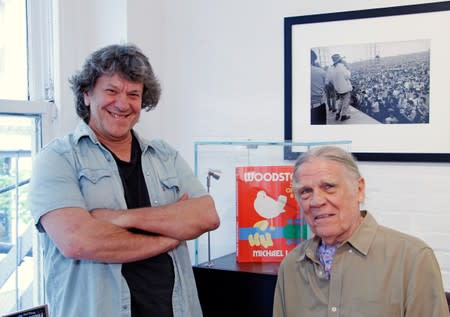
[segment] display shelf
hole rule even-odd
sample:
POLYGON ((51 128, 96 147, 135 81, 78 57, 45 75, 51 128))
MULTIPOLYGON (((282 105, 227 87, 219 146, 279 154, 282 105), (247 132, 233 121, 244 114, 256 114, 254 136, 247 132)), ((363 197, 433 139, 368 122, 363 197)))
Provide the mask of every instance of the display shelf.
POLYGON ((274 291, 276 284, 279 263, 236 263, 236 254, 233 253, 214 259, 212 267, 208 261, 193 267, 195 277, 200 301, 204 317, 238 316, 255 317, 272 317, 274 291))
POLYGON ((236 253, 232 253, 200 264, 195 267, 202 268, 214 270, 222 270, 238 272, 242 272, 258 274, 277 275, 279 266, 279 262, 265 262, 253 263, 249 262, 245 263, 238 263, 236 260, 236 253))

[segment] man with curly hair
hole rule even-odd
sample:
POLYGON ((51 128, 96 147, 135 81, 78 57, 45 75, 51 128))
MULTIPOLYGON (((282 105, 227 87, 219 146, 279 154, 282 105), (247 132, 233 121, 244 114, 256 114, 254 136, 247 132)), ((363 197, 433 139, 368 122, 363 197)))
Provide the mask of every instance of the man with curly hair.
POLYGON ((197 317, 202 315, 186 241, 218 227, 220 222, 212 199, 179 153, 163 140, 157 139, 150 141, 138 135, 134 128, 140 117, 142 109, 151 110, 157 105, 160 95, 160 86, 147 57, 134 45, 110 45, 94 52, 87 58, 81 71, 73 76, 70 81, 75 97, 76 111, 81 121, 73 132, 46 145, 35 159, 29 197, 31 209, 37 227, 42 237, 44 256, 45 288, 51 316, 57 317, 142 316, 197 317))

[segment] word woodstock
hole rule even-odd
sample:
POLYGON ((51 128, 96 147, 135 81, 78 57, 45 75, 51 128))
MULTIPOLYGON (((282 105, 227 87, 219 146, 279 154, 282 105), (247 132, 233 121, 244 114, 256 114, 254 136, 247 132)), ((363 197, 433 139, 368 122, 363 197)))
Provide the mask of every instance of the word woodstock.
POLYGON ((237 204, 237 247, 237 262, 280 262, 288 252, 304 239, 306 239, 307 231, 303 221, 300 216, 298 206, 291 187, 292 174, 292 166, 247 166, 236 168, 237 204))

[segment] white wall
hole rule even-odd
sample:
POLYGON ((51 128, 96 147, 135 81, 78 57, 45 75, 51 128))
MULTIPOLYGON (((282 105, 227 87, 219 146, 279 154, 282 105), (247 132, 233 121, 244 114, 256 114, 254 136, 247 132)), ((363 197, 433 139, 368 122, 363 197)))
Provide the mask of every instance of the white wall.
POLYGON ((55 135, 61 135, 73 129, 79 121, 75 111, 74 100, 68 81, 73 74, 80 69, 87 55, 104 45, 123 42, 127 41, 126 24, 126 0, 94 0, 60 1, 54 0, 54 11, 56 27, 54 31, 55 49, 55 99, 58 111, 58 119, 55 123, 55 135))
MULTIPOLYGON (((121 35, 126 28, 126 39, 140 46, 149 55, 156 73, 162 82, 163 96, 157 109, 144 115, 138 129, 148 137, 162 137, 177 147, 188 161, 193 164, 194 154, 193 141, 226 139, 237 140, 282 140, 284 132, 283 113, 284 102, 283 57, 284 50, 283 27, 284 17, 311 14, 394 6, 436 1, 352 0, 345 1, 321 0, 316 1, 232 0, 209 1, 205 0, 154 0, 148 1, 128 0, 123 14, 117 10, 107 15, 99 7, 87 17, 92 22, 101 14, 103 21, 82 29, 84 34, 79 34, 77 21, 83 19, 86 11, 80 9, 79 1, 65 4, 71 11, 66 27, 61 29, 64 35, 59 38, 68 45, 61 48, 63 64, 64 77, 83 59, 86 52, 109 41, 120 41, 125 37, 108 31, 108 27, 114 28, 113 20, 126 21, 126 27, 121 26, 118 30, 121 35), (91 34, 100 23, 101 34, 91 34)), ((368 188, 366 207, 373 213, 380 223, 423 238, 435 251, 442 270, 446 290, 450 291, 450 211, 448 205, 450 201, 450 164, 369 162, 361 162, 361 169, 367 180, 368 188)), ((61 101, 66 108, 73 112, 72 98, 69 92, 61 101)), ((73 126, 75 116, 62 113, 63 125, 73 126)), ((100 0, 92 1, 83 0, 88 8, 91 3, 104 3, 100 0)), ((125 0, 115 0, 122 9, 125 0)), ((103 8, 112 6, 110 1, 103 8)))

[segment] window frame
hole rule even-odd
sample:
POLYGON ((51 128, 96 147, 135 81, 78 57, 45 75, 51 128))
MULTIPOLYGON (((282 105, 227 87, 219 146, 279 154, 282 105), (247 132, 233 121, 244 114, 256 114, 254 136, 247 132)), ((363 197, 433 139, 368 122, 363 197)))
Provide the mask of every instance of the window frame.
MULTIPOLYGON (((21 0, 25 2, 26 13, 27 47, 27 58, 28 76, 27 80, 28 96, 27 100, 0 99, 0 115, 12 115, 32 117, 37 118, 35 135, 36 137, 34 148, 38 151, 43 145, 47 143, 53 138, 57 120, 57 108, 54 102, 54 88, 55 76, 54 69, 55 61, 54 57, 55 47, 53 36, 53 29, 55 26, 55 20, 53 16, 54 7, 56 6, 55 0, 21 0)), ((33 247, 34 267, 35 277, 33 281, 33 303, 36 305, 45 303, 45 296, 43 278, 43 267, 42 254, 39 241, 39 236, 35 230, 33 236, 33 247)))

